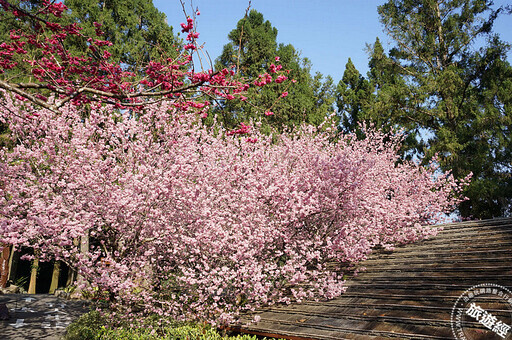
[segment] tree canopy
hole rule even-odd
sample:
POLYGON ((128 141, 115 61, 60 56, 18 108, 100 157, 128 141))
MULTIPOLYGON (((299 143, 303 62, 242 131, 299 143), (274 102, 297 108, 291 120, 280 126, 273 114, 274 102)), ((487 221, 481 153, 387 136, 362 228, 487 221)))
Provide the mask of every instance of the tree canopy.
POLYGON ((424 0, 420 1, 404 0, 390 0, 378 8, 380 19, 395 44, 387 56, 378 39, 370 49, 370 70, 366 79, 361 79, 349 62, 344 78, 338 86, 338 106, 340 111, 346 115, 346 128, 353 129, 357 121, 370 121, 385 128, 404 128, 409 135, 406 150, 428 161, 437 154, 443 170, 451 170, 458 179, 473 172, 473 182, 466 192, 469 200, 461 204, 460 213, 466 217, 472 216, 481 218, 499 216, 509 211, 512 195, 510 126, 512 117, 511 107, 512 69, 505 55, 510 46, 502 41, 492 30, 495 19, 504 12, 503 8, 493 9, 492 1, 478 0, 424 0), (367 91, 355 91, 362 84, 371 88, 367 91), (481 48, 474 48, 481 41, 486 41, 481 48))
POLYGON ((271 127, 279 129, 296 126, 302 123, 321 124, 327 115, 333 112, 334 96, 333 79, 329 76, 325 77, 319 73, 311 76, 311 62, 306 58, 301 58, 299 54, 291 44, 277 44, 277 38, 278 30, 260 13, 253 9, 237 23, 237 27, 230 32, 228 36, 230 42, 224 46, 222 54, 217 60, 217 69, 235 65, 235 72, 242 77, 254 77, 265 72, 270 72, 279 63, 282 68, 288 72, 286 76, 292 83, 283 83, 278 80, 266 87, 250 89, 248 93, 251 102, 230 103, 222 106, 223 110, 222 117, 224 123, 228 126, 235 126, 241 122, 258 117, 265 111, 270 112, 264 119, 262 128, 267 130, 271 127))
MULTIPOLYGON (((179 39, 173 34, 173 28, 169 26, 165 15, 154 7, 152 0, 103 0, 99 1, 85 0, 65 0, 64 4, 71 10, 68 14, 67 20, 78 23, 82 26, 85 35, 91 36, 95 35, 96 27, 92 24, 95 22, 102 23, 101 29, 104 33, 104 38, 114 44, 108 49, 112 55, 113 61, 125 64, 129 66, 145 63, 151 60, 159 60, 162 56, 167 57, 176 56, 176 49, 179 45, 179 39)), ((79 45, 80 50, 86 50, 86 46, 79 45)))

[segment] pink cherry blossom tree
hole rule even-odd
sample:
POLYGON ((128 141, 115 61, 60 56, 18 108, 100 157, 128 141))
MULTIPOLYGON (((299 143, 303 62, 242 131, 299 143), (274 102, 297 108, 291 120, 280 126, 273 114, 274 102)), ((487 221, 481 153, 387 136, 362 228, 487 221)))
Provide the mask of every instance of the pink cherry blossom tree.
POLYGON ((332 298, 344 292, 342 275, 327 264, 353 263, 364 259, 376 245, 388 247, 417 240, 436 233, 434 229, 419 225, 437 222, 454 208, 465 181, 456 182, 451 175, 439 172, 436 168, 398 161, 399 136, 390 137, 368 128, 366 140, 358 140, 353 135, 337 136, 334 126, 323 132, 304 125, 300 133, 265 136, 245 126, 236 131, 224 131, 221 126, 204 127, 195 113, 189 113, 170 101, 146 106, 143 113, 119 112, 113 105, 94 108, 84 119, 79 107, 68 104, 57 114, 50 110, 39 110, 38 118, 28 113, 35 109, 29 104, 6 96, 8 110, 2 110, 1 120, 8 123, 19 143, 11 150, 3 149, 0 155, 2 178, 0 185, 0 242, 33 248, 45 259, 56 258, 79 270, 88 283, 81 288, 109 297, 114 305, 125 312, 154 312, 180 319, 202 319, 217 323, 231 322, 242 312, 262 305, 313 298, 332 298), (91 239, 85 252, 80 250, 79 239, 91 239))

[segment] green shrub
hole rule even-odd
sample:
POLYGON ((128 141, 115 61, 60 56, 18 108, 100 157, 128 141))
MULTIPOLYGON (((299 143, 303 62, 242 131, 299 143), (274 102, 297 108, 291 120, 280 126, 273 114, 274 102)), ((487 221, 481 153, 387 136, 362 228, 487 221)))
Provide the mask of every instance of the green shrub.
MULTIPOLYGON (((147 327, 143 325, 139 328, 130 328, 126 327, 110 328, 106 323, 106 318, 102 316, 96 311, 92 311, 80 317, 67 328, 66 340, 257 340, 257 336, 241 335, 230 337, 220 335, 216 329, 207 326, 199 325, 178 325, 159 328, 158 332, 154 331, 152 327, 147 327)), ((148 318, 146 321, 150 324, 154 322, 154 318, 148 318)))
POLYGON ((151 331, 146 329, 139 329, 135 330, 122 328, 118 329, 107 329, 103 328, 99 335, 99 339, 104 340, 183 340, 252 340, 257 340, 257 336, 241 335, 234 337, 222 337, 215 329, 209 328, 205 328, 198 326, 181 326, 174 328, 165 328, 163 335, 157 335, 151 334, 151 331))
POLYGON ((67 331, 65 338, 67 340, 88 340, 97 339, 99 334, 100 329, 103 327, 105 320, 101 316, 99 312, 95 311, 92 311, 83 315, 77 320, 68 326, 67 331))

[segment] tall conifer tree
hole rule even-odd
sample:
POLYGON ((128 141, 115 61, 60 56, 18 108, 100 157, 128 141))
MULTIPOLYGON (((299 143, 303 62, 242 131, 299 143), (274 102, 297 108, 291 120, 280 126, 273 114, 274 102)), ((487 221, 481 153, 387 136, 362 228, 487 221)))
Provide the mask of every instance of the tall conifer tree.
POLYGON ((387 56, 378 40, 371 49, 370 70, 368 78, 376 98, 372 105, 358 114, 358 119, 369 120, 385 127, 402 127, 415 138, 406 144, 410 150, 428 161, 437 153, 443 170, 452 170, 454 175, 459 178, 473 172, 473 182, 466 193, 470 199, 459 206, 462 216, 483 218, 510 214, 512 195, 511 123, 512 119, 512 69, 505 55, 511 46, 501 41, 492 31, 495 19, 504 12, 503 8, 494 9, 492 1, 485 0, 390 0, 378 8, 379 15, 387 33, 396 43, 387 56), (485 45, 477 49, 474 45, 485 40, 485 45))
POLYGON ((248 95, 250 102, 236 102, 223 103, 221 113, 224 124, 229 127, 237 126, 241 122, 246 122, 251 119, 262 119, 262 127, 265 132, 273 129, 292 128, 303 123, 309 123, 317 125, 323 122, 326 115, 333 111, 334 97, 334 89, 332 78, 326 77, 318 73, 314 76, 311 75, 311 62, 306 58, 301 58, 299 54, 291 44, 277 44, 277 29, 256 10, 251 10, 248 15, 239 21, 236 28, 229 33, 228 37, 230 42, 224 46, 223 52, 217 60, 217 68, 229 67, 235 64, 235 72, 244 77, 256 77, 260 74, 268 72, 270 65, 280 63, 284 68, 289 70, 288 78, 297 81, 293 83, 273 83, 261 88, 250 88, 248 95), (275 114, 268 116, 263 116, 264 110, 270 110, 275 114), (286 91, 286 97, 279 98, 286 91), (281 59, 276 63, 276 57, 281 59))
MULTIPOLYGON (((93 23, 97 22, 102 24, 101 29, 104 33, 104 39, 114 43, 108 51, 112 54, 111 61, 120 62, 130 67, 146 63, 152 60, 158 60, 162 57, 170 57, 176 54, 176 46, 179 40, 174 36, 172 27, 168 25, 166 16, 155 8, 151 0, 103 0, 99 1, 87 0, 64 0, 64 4, 70 8, 69 19, 80 24, 83 28, 84 33, 89 36, 94 36, 96 29, 93 23)), ((80 45, 76 47, 82 50, 87 46, 80 45)))

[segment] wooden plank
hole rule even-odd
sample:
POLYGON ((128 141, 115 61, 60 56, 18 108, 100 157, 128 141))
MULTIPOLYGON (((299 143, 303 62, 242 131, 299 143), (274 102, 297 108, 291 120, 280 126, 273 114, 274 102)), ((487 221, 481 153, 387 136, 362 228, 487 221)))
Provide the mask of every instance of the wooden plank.
POLYGON ((473 266, 466 264, 464 266, 456 267, 444 265, 445 266, 437 266, 434 264, 427 263, 422 265, 405 267, 395 266, 390 266, 379 269, 379 272, 368 271, 366 275, 371 277, 381 275, 381 273, 395 273, 399 276, 402 274, 417 274, 425 272, 451 273, 456 272, 468 273, 477 272, 493 273, 494 272, 503 274, 506 273, 512 273, 512 268, 501 261, 495 266, 482 266, 481 263, 475 262, 471 263, 473 266))
POLYGON ((317 322, 318 320, 305 321, 301 323, 289 321, 269 319, 269 320, 264 319, 255 326, 250 326, 239 329, 245 333, 254 334, 265 334, 269 329, 275 330, 274 336, 290 339, 294 337, 300 337, 300 339, 335 340, 342 339, 381 339, 385 338, 396 339, 422 339, 437 340, 446 339, 446 336, 438 336, 427 334, 422 334, 407 332, 407 330, 395 331, 390 331, 369 329, 365 329, 349 327, 340 327, 333 324, 328 324, 317 322))
MULTIPOLYGON (((414 247, 397 247, 393 252, 394 256, 399 256, 403 254, 411 254, 423 252, 427 251, 431 251, 434 253, 428 253, 431 255, 438 255, 434 252, 438 250, 444 253, 454 253, 461 254, 468 253, 474 250, 484 250, 507 249, 512 252, 512 241, 507 241, 509 240, 501 242, 470 242, 466 245, 458 247, 454 246, 453 247, 449 247, 445 244, 432 245, 428 244, 419 244, 414 247)), ((446 241, 450 244, 452 242, 446 241)))
MULTIPOLYGON (((445 249, 445 251, 438 251, 430 253, 426 252, 417 251, 401 252, 402 253, 397 252, 392 254, 376 254, 376 259, 384 259, 407 258, 428 258, 433 259, 451 257, 455 258, 462 257, 468 257, 489 256, 487 255, 496 256, 508 256, 512 254, 512 249, 495 249, 492 245, 488 245, 487 249, 473 249, 461 250, 445 249)), ((364 265, 364 262, 360 263, 364 265)))
MULTIPOLYGON (((453 265, 453 259, 447 258, 436 259, 434 264, 429 258, 395 258, 390 264, 390 260, 378 259, 374 259, 369 259, 355 268, 362 267, 369 268, 376 267, 380 270, 383 270, 395 268, 405 268, 405 264, 410 268, 416 268, 410 265, 415 265, 430 266, 434 267, 438 265, 453 265), (386 264, 386 266, 382 265, 386 264)), ((478 263, 489 265, 495 263, 499 264, 502 263, 512 263, 512 257, 508 256, 496 256, 498 257, 474 258, 459 258, 457 264, 467 264, 478 263)))
MULTIPOLYGON (((436 237, 416 243, 397 247, 394 251, 376 250, 369 258, 356 266, 351 265, 331 266, 333 270, 344 272, 350 276, 354 269, 366 267, 357 277, 352 277, 346 282, 347 292, 341 296, 329 301, 312 301, 286 306, 276 306, 256 311, 262 320, 256 324, 248 323, 237 328, 240 332, 294 339, 438 339, 453 338, 450 317, 454 303, 465 290, 474 285, 489 282, 506 286, 512 284, 512 218, 483 221, 471 221, 444 225, 436 237)), ((500 317, 510 316, 510 311, 490 307, 486 311, 500 317)), ((482 299, 482 303, 491 305, 499 298, 490 296, 482 299)), ((486 330, 481 324, 474 322, 467 325, 474 330, 486 330)), ((243 318, 245 323, 252 319, 252 314, 243 318)))

